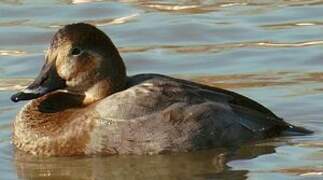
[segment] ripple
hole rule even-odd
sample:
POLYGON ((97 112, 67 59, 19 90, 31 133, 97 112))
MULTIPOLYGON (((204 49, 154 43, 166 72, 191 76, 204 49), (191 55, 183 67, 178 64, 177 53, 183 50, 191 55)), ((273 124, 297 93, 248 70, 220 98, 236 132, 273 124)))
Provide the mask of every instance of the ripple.
POLYGON ((138 15, 140 14, 136 13, 134 14, 133 14, 126 16, 118 18, 110 19, 104 19, 88 20, 87 20, 83 22, 89 23, 94 25, 99 26, 114 25, 127 23, 134 20, 137 16, 140 16, 138 15))
POLYGON ((26 87, 28 83, 29 84, 32 80, 33 79, 0 79, 0 91, 13 91, 20 90, 26 87))
POLYGON ((27 19, 20 19, 18 20, 4 21, 0 22, 0 26, 7 27, 13 26, 17 26, 22 25, 30 21, 27 19))
MULTIPOLYGON (((133 14, 121 17, 115 18, 98 19, 90 20, 82 20, 82 22, 88 23, 97 26, 115 25, 124 24, 132 21, 139 16, 139 13, 135 13, 133 14)), ((48 25, 40 25, 38 22, 37 26, 39 27, 46 28, 56 28, 54 29, 60 28, 66 25, 66 22, 62 23, 59 23, 55 22, 57 23, 52 23, 48 25)))
POLYGON ((140 4, 140 5, 143 9, 150 10, 165 12, 182 13, 187 13, 191 14, 204 13, 215 11, 216 11, 222 6, 216 5, 210 5, 206 6, 198 5, 186 5, 168 4, 159 4, 153 3, 155 4, 149 3, 143 3, 145 4, 140 4))
POLYGON ((120 47, 119 50, 124 53, 143 52, 151 50, 160 49, 171 50, 175 52, 182 53, 196 53, 215 52, 219 52, 224 50, 240 48, 268 48, 266 47, 275 48, 290 48, 301 47, 316 46, 323 45, 323 40, 317 40, 315 41, 293 42, 288 43, 290 42, 283 43, 285 42, 262 41, 240 42, 228 43, 222 44, 188 45, 156 45, 142 46, 138 45, 134 47, 120 47))
POLYGON ((323 167, 299 167, 295 168, 287 168, 274 171, 272 172, 278 172, 287 174, 291 174, 295 175, 308 177, 309 176, 323 176, 323 167))
POLYGON ((279 2, 273 0, 269 1, 261 1, 263 2, 255 1, 240 1, 236 2, 232 1, 215 1, 217 2, 211 1, 177 1, 170 3, 168 3, 161 1, 150 2, 138 0, 121 0, 121 2, 134 4, 148 10, 152 10, 164 12, 169 12, 188 13, 192 14, 199 13, 206 13, 210 12, 219 11, 222 9, 227 8, 244 7, 246 6, 250 8, 254 7, 261 8, 262 10, 266 9, 270 10, 274 7, 278 8, 298 6, 308 6, 321 5, 323 2, 315 0, 309 1, 277 1, 279 2))
POLYGON ((0 50, 0 56, 23 56, 29 54, 25 51, 21 50, 0 50))
POLYGON ((23 3, 21 1, 17 0, 1 0, 0 3, 3 4, 16 5, 20 5, 23 3))
MULTIPOLYGON (((304 145, 300 144, 298 137, 291 137, 287 140, 283 138, 276 138, 282 141, 274 144, 272 138, 267 142, 273 147, 255 150, 249 147, 242 150, 241 154, 249 153, 248 158, 255 159, 256 155, 266 155, 262 161, 242 161, 251 165, 240 170, 238 178, 234 178, 234 167, 227 171, 228 179, 243 179, 252 177, 253 169, 259 167, 254 173, 261 177, 273 173, 292 178, 296 176, 321 178, 323 170, 321 165, 322 155, 302 150, 298 151, 305 159, 295 156, 295 148, 276 153, 276 149, 291 140, 296 142, 289 146, 296 147, 300 146, 306 149, 319 149, 323 147, 321 131, 321 115, 323 71, 320 67, 321 63, 317 63, 321 58, 320 50, 323 43, 320 31, 323 23, 320 18, 323 0, 302 0, 264 1, 250 0, 188 1, 178 0, 174 1, 120 0, 94 3, 102 0, 59 0, 40 5, 33 1, 1 0, 0 4, 22 4, 18 6, 7 5, 1 8, 1 14, 5 16, 0 22, 4 38, 0 52, 3 71, 0 80, 1 103, 0 114, 2 118, 0 126, 0 162, 4 165, 0 170, 1 177, 8 179, 8 169, 11 174, 17 174, 26 179, 78 179, 91 178, 126 179, 130 177, 141 179, 163 178, 168 179, 191 179, 198 174, 204 176, 199 179, 224 179, 213 174, 226 170, 228 163, 216 163, 215 152, 208 152, 204 156, 202 152, 177 154, 164 156, 134 157, 96 157, 54 159, 37 157, 26 155, 22 156, 16 155, 10 144, 10 120, 24 103, 9 103, 10 91, 22 90, 32 79, 36 63, 33 59, 40 54, 19 58, 9 56, 24 56, 41 49, 46 46, 48 40, 55 29, 69 23, 81 20, 98 26, 108 26, 103 29, 112 32, 113 36, 121 37, 118 42, 121 46, 120 50, 125 53, 133 73, 152 71, 183 74, 189 72, 193 75, 181 75, 177 77, 228 89, 235 89, 269 104, 278 114, 294 123, 314 127, 316 137, 311 136, 301 139, 304 145), (286 98, 284 96, 297 93, 297 97, 286 98), (302 167, 291 168, 290 165, 302 167), (223 72, 227 75, 217 75, 223 72), (5 79, 8 75, 12 79, 5 79), (61 12, 56 14, 50 12, 61 12)), ((244 159, 246 156, 237 156, 236 159, 244 159)))
POLYGON ((314 41, 306 41, 302 42, 288 43, 268 42, 270 41, 266 42, 262 42, 256 43, 260 46, 267 47, 303 47, 312 46, 321 45, 323 44, 323 40, 318 40, 314 41))
POLYGON ((289 23, 273 24, 263 25, 259 26, 262 27, 266 29, 286 29, 298 27, 311 26, 322 26, 323 24, 323 22, 319 21, 309 21, 307 22, 297 22, 289 23))
POLYGON ((295 77, 302 76, 300 75, 296 75, 295 73, 291 72, 277 72, 275 73, 270 73, 248 74, 235 74, 229 75, 197 76, 193 77, 185 76, 180 76, 180 77, 200 83, 207 84, 212 86, 230 89, 251 88, 255 88, 271 86, 285 86, 300 83, 296 81, 295 82, 295 77))
POLYGON ((200 6, 194 5, 181 5, 165 4, 146 4, 146 8, 147 7, 159 10, 168 11, 178 11, 192 9, 199 7, 200 6))
POLYGON ((103 1, 101 0, 72 0, 72 4, 79 4, 90 3, 103 1))
MULTIPOLYGON (((12 127, 11 126, 8 122, 7 124, 0 124, 0 129, 1 131, 8 130, 12 127)), ((1 111, 6 111, 14 109, 12 108, 4 108, 6 109, 1 109, 1 111)), ((0 144, 3 140, 0 139, 0 144)))
POLYGON ((323 80, 323 72, 309 72, 305 73, 291 72, 260 72, 262 73, 246 74, 240 74, 218 75, 185 76, 181 75, 177 76, 177 77, 213 86, 218 87, 229 89, 254 88, 270 87, 277 86, 284 86, 305 84, 309 83, 312 85, 310 89, 304 89, 304 92, 300 92, 296 95, 303 95, 303 93, 309 94, 313 94, 317 92, 321 93, 322 89, 316 88, 313 83, 321 84, 323 80))
POLYGON ((323 1, 321 0, 306 0, 294 1, 292 0, 286 3, 290 6, 313 6, 322 5, 323 3, 323 1))
POLYGON ((152 2, 146 3, 148 2, 141 3, 141 7, 142 6, 149 9, 153 9, 159 11, 175 12, 186 13, 205 13, 217 11, 224 8, 240 7, 247 6, 271 6, 272 3, 266 2, 249 1, 247 2, 234 2, 222 1, 212 2, 194 1, 190 1, 187 3, 183 2, 179 3, 164 3, 158 2, 150 3, 152 2))

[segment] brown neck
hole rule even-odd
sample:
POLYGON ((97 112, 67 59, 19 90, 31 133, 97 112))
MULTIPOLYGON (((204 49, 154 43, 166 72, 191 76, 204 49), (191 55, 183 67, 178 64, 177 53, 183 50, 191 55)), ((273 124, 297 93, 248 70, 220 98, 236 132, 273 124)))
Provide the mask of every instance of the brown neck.
POLYGON ((121 77, 124 79, 119 79, 114 81, 111 79, 106 79, 99 81, 87 90, 86 90, 84 94, 85 96, 83 100, 83 104, 86 105, 88 105, 95 102, 107 97, 108 96, 120 91, 124 90, 126 87, 126 78, 121 77))
POLYGON ((102 75, 98 81, 84 92, 85 97, 82 104, 87 105, 93 103, 106 97, 115 93, 123 90, 126 89, 127 78, 125 65, 122 59, 117 50, 115 50, 113 55, 112 56, 113 61, 112 62, 107 60, 103 62, 102 67, 100 74, 102 75))
POLYGON ((113 65, 112 64, 113 70, 112 75, 113 75, 111 79, 114 82, 112 82, 114 85, 114 91, 112 94, 116 92, 118 92, 125 89, 127 79, 126 68, 122 58, 119 53, 117 49, 115 47, 115 51, 113 65))

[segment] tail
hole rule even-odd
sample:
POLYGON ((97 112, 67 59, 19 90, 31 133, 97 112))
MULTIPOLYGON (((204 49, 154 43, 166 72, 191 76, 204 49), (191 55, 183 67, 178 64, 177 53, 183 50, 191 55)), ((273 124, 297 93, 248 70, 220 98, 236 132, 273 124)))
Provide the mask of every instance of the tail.
POLYGON ((302 136, 307 135, 315 133, 314 132, 305 128, 297 126, 291 125, 289 125, 287 129, 283 130, 281 133, 282 136, 302 136))

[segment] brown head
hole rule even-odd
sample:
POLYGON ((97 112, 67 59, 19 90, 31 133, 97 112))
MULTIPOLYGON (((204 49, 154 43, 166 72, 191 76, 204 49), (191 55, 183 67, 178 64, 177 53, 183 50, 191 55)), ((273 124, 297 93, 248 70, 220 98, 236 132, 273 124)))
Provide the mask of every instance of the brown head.
POLYGON ((91 25, 83 23, 77 23, 64 26, 54 36, 51 41, 49 48, 45 57, 45 62, 38 77, 25 89, 10 98, 15 102, 22 100, 28 100, 40 97, 56 90, 66 90, 71 93, 85 95, 84 103, 89 104, 121 90, 124 88, 126 79, 126 72, 124 64, 120 55, 117 49, 107 35, 95 27, 91 25))

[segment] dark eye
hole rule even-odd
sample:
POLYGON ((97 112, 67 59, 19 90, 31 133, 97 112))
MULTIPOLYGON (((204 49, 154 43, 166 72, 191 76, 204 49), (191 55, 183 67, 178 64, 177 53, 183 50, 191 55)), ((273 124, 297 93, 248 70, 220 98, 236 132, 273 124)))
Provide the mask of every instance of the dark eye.
POLYGON ((71 55, 76 56, 80 55, 82 52, 80 48, 73 48, 71 51, 71 55))

